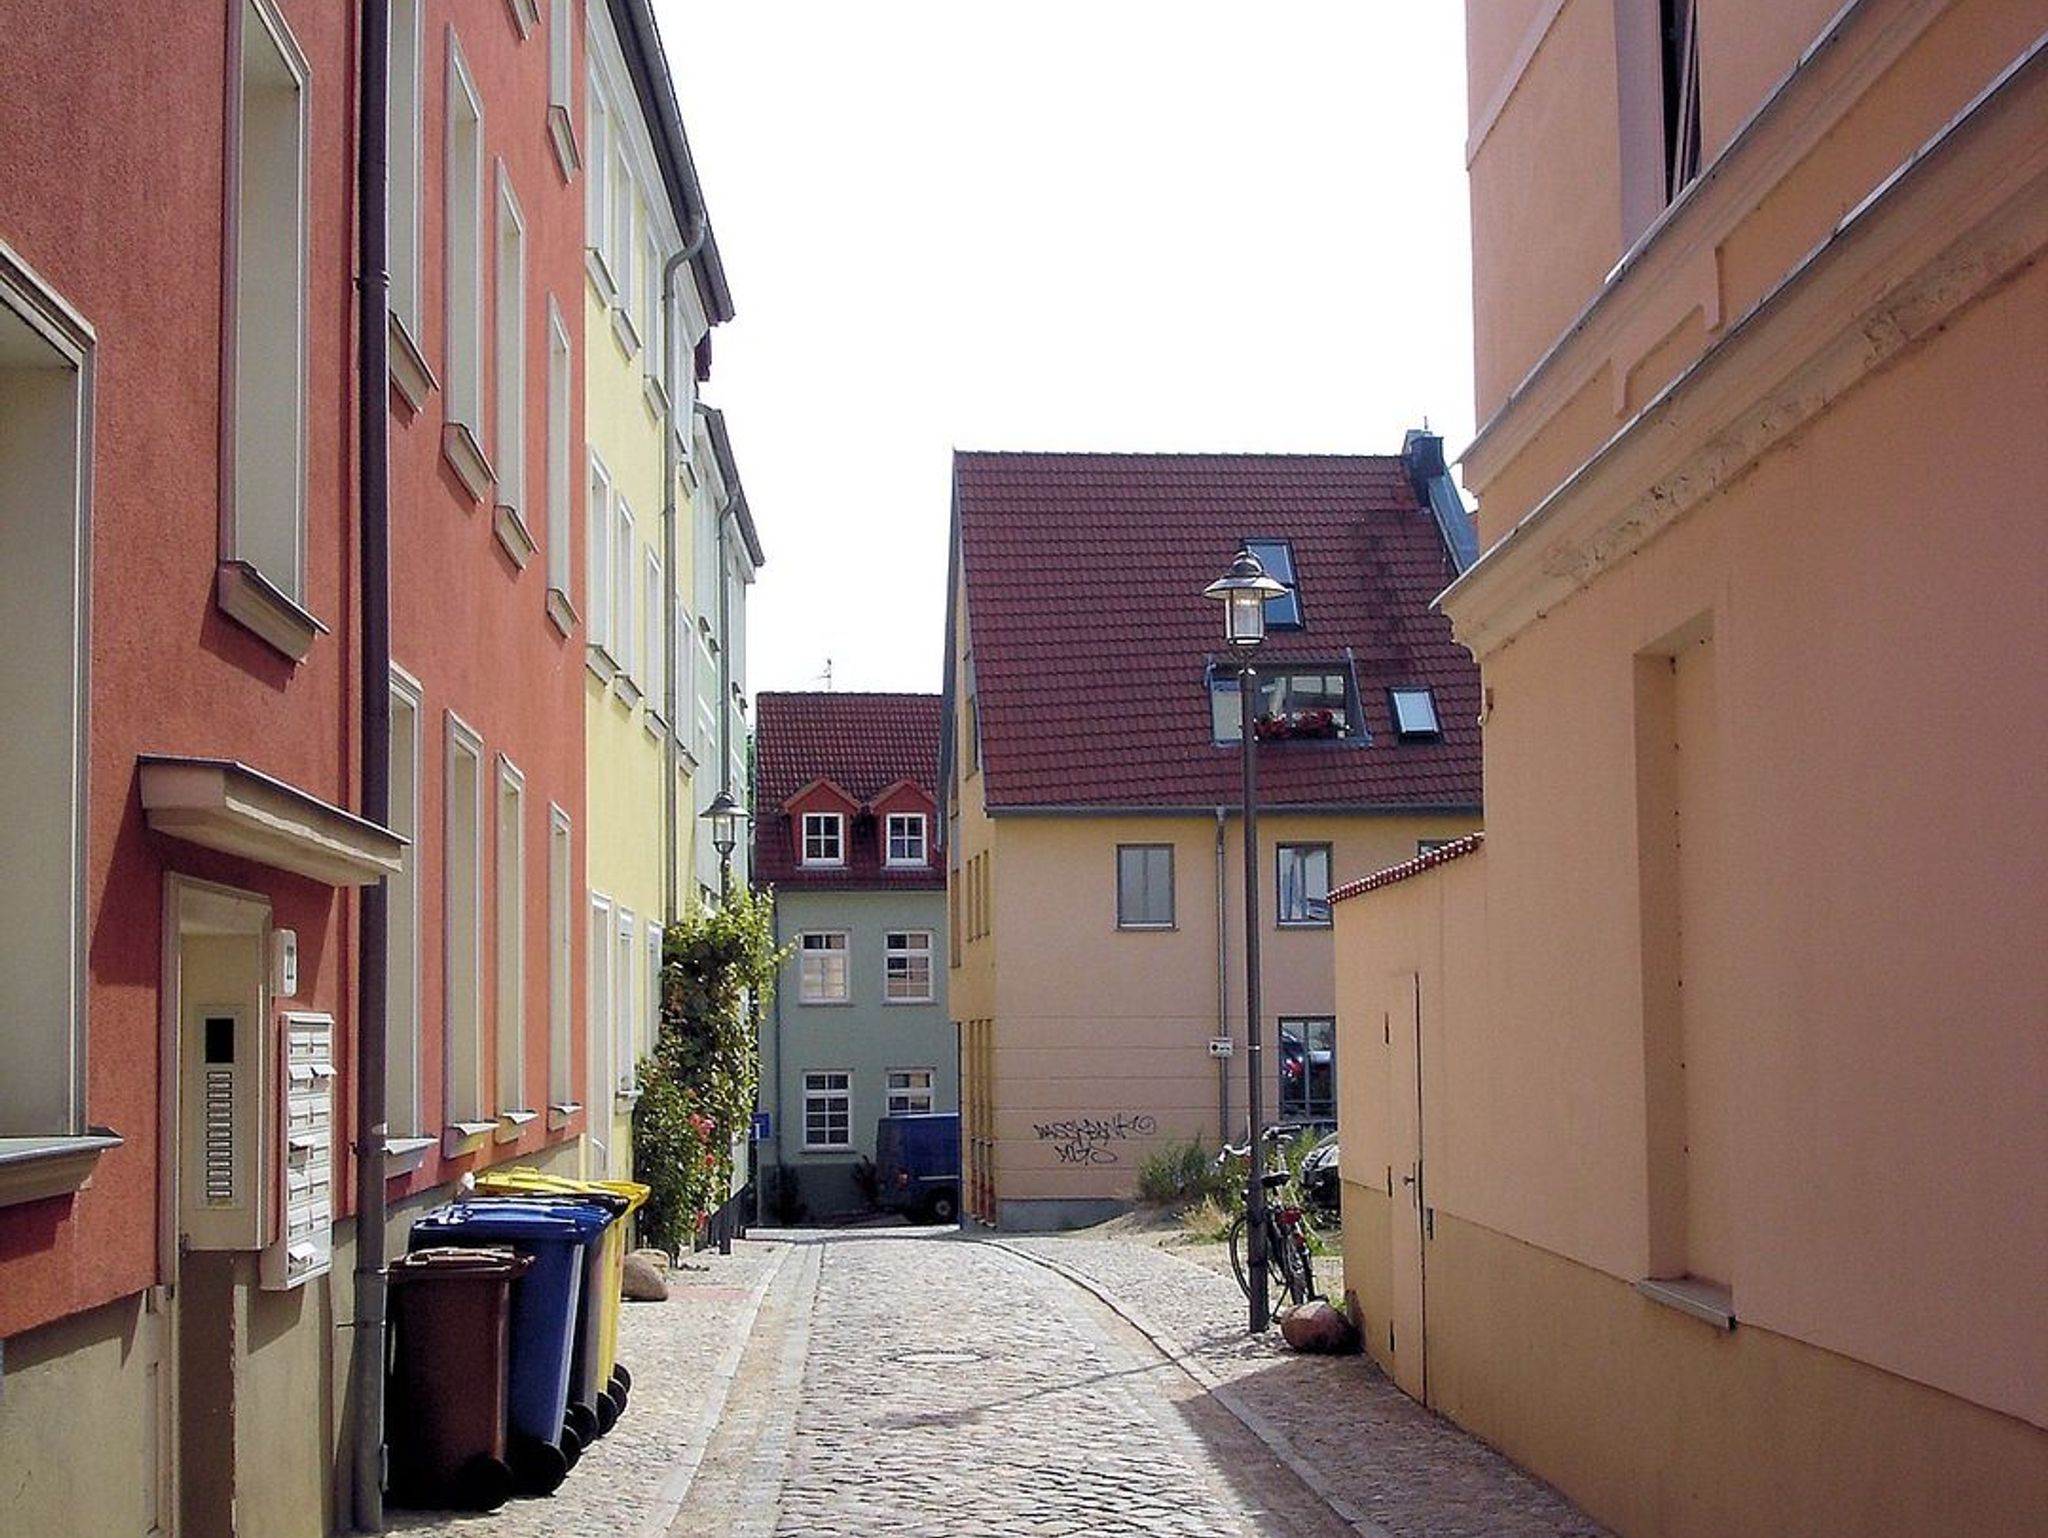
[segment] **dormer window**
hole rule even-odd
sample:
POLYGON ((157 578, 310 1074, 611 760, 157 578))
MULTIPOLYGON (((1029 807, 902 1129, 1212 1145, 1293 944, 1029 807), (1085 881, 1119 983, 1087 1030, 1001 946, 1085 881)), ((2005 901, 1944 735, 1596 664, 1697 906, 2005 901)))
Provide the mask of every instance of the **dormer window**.
POLYGON ((928 863, 926 816, 921 813, 891 813, 887 815, 885 860, 888 866, 922 866, 928 863))
POLYGON ((1390 690, 1390 706, 1397 738, 1401 742, 1437 741, 1441 739, 1442 733, 1432 689, 1425 687, 1398 687, 1390 690))
MULTIPOLYGON (((1366 740, 1360 725, 1351 670, 1346 662, 1259 667, 1254 705, 1254 732, 1259 741, 1312 740, 1366 740)), ((1241 734, 1237 675, 1232 668, 1211 666, 1212 740, 1218 744, 1238 741, 1241 734)))
POLYGON ((1297 584, 1291 542, 1284 539, 1249 538, 1243 544, 1263 567, 1266 575, 1285 585, 1287 593, 1266 600, 1265 624, 1268 630, 1301 629, 1304 623, 1303 611, 1297 584))
POLYGON ((802 820, 802 864, 806 866, 840 866, 845 864, 845 815, 837 812, 806 812, 802 820))

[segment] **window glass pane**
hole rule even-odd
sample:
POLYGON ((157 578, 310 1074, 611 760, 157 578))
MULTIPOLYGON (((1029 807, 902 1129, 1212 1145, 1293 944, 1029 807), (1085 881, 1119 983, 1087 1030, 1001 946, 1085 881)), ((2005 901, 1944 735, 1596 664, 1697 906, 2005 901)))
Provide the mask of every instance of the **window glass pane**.
POLYGON ((1335 1120, 1335 1021, 1327 1017, 1279 1020, 1281 1116, 1283 1120, 1335 1120))
POLYGON ((1329 897, 1330 848, 1326 845, 1299 845, 1281 844, 1277 852, 1277 921, 1284 925, 1325 925, 1330 922, 1329 897))
POLYGON ((1397 734, 1403 737, 1429 737, 1439 735, 1441 731, 1431 688, 1398 688, 1391 691, 1392 711, 1397 734))
POLYGON ((1265 619, 1268 629, 1300 628, 1303 622, 1300 599, 1298 594, 1291 545, 1288 541, 1272 539, 1252 539, 1245 542, 1248 549, 1260 562, 1268 576, 1286 585, 1288 592, 1267 601, 1265 619))
POLYGON ((895 1002, 924 1002, 932 1000, 932 934, 928 931, 888 932, 885 947, 885 998, 895 1002))
POLYGON ((1118 847, 1118 923, 1120 927, 1167 927, 1174 923, 1172 881, 1172 848, 1167 845, 1128 845, 1118 847))
POLYGON ((799 1000, 806 1003, 829 1003, 844 1002, 850 997, 848 963, 848 936, 843 932, 812 932, 801 935, 799 969, 799 1000))

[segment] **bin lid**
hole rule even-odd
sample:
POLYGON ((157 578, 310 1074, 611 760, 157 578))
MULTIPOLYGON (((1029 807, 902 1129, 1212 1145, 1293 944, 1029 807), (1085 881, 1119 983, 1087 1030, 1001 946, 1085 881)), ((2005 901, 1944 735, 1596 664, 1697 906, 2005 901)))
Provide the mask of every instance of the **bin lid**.
POLYGON ((554 1192, 536 1189, 502 1188, 479 1180, 477 1190, 464 1200, 475 1204, 507 1202, 547 1205, 562 1203, 574 1203, 597 1208, 612 1217, 621 1217, 632 1211, 635 1204, 624 1196, 602 1190, 554 1192))
POLYGON ((483 1212, 530 1211, 573 1220, 582 1231, 599 1232, 624 1214, 624 1208, 610 1205, 594 1197, 568 1195, 478 1193, 454 1204, 457 1208, 483 1212))
POLYGON ((424 1235, 430 1242, 463 1234, 487 1241, 524 1242, 584 1242, 601 1230, 610 1219, 586 1204, 562 1203, 552 1208, 505 1201, 463 1203, 433 1210, 416 1219, 412 1231, 416 1242, 424 1235))
POLYGON ((629 1212, 645 1204, 651 1194, 651 1187, 643 1183, 623 1180, 585 1180, 548 1173, 533 1166, 496 1166, 476 1175, 478 1190, 497 1194, 509 1192, 596 1195, 600 1194, 626 1199, 629 1212))
POLYGON ((432 1247, 409 1252, 394 1259, 389 1266, 389 1282, 393 1287, 410 1283, 518 1277, 533 1264, 533 1258, 505 1248, 432 1247))

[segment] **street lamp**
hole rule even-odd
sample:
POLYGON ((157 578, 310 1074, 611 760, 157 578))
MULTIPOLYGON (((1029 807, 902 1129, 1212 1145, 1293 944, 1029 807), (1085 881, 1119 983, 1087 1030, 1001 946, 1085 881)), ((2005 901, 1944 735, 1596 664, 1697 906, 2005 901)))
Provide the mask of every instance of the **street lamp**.
POLYGON ((1285 586, 1268 575, 1251 550, 1241 547, 1227 573, 1204 588, 1204 596, 1225 603, 1225 637, 1238 654, 1237 678, 1240 701, 1241 766, 1244 825, 1247 1066, 1250 1128, 1250 1181, 1247 1193, 1248 1271, 1250 1286, 1249 1330, 1257 1334, 1269 1326, 1268 1273, 1263 1108, 1258 898, 1258 859, 1254 698, 1258 687, 1253 655, 1265 636, 1265 602, 1286 592, 1285 586))
POLYGON ((745 807, 733 797, 729 789, 721 788, 699 816, 710 823, 712 842, 720 857, 720 896, 722 901, 730 895, 730 856, 738 841, 740 824, 749 816, 745 807))

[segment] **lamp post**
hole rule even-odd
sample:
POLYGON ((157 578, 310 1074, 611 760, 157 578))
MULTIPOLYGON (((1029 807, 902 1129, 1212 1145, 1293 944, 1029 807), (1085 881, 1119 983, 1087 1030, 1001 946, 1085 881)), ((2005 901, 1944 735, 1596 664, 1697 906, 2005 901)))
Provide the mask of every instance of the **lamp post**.
POLYGON ((1236 650, 1240 714, 1242 795, 1244 818, 1244 906, 1250 1181, 1247 1193, 1248 1271, 1250 1286, 1249 1331, 1257 1334, 1269 1328, 1268 1269, 1263 1111, 1263 1083, 1259 953, 1257 808, 1254 701, 1258 682, 1253 656, 1265 637, 1265 603, 1286 592, 1284 585, 1269 576, 1248 548, 1240 548, 1228 573, 1205 587, 1204 596, 1224 602, 1226 640, 1236 650))
POLYGON ((745 808, 734 798, 729 789, 722 787, 699 816, 710 823, 712 842, 720 857, 720 901, 729 897, 731 871, 730 856, 738 840, 739 825, 748 815, 745 808))

